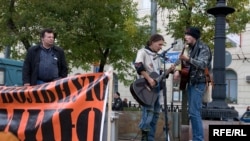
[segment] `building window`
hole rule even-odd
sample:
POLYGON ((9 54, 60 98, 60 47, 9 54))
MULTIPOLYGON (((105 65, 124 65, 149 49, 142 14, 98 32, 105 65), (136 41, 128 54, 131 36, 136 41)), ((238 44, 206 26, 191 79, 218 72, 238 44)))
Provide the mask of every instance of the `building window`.
POLYGON ((151 0, 142 0, 142 9, 149 9, 151 6, 151 0))
POLYGON ((182 100, 182 91, 178 90, 174 90, 173 92, 172 101, 175 102, 181 102, 182 100))
POLYGON ((118 90, 118 78, 117 74, 113 73, 113 88, 114 92, 117 92, 118 90))
POLYGON ((226 70, 226 101, 227 103, 236 104, 237 102, 237 78, 236 73, 232 70, 226 70))
POLYGON ((229 34, 225 36, 227 37, 226 40, 227 47, 240 47, 240 36, 237 34, 229 34))
POLYGON ((97 62, 93 64, 93 72, 95 73, 99 72, 99 68, 100 64, 97 62))
POLYGON ((0 85, 5 85, 5 79, 4 75, 5 73, 4 69, 1 69, 0 67, 0 85))

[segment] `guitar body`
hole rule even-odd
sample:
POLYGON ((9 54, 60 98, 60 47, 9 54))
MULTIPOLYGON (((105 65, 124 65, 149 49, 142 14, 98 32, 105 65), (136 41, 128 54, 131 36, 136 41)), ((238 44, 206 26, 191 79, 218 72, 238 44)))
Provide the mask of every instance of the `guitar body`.
MULTIPOLYGON (((142 78, 138 79, 133 83, 130 86, 130 91, 135 100, 141 105, 144 106, 150 106, 154 104, 158 97, 159 88, 158 87, 152 88, 150 86, 145 78, 142 78)), ((157 79, 160 75, 159 76, 156 72, 152 72, 150 75, 153 79, 157 79)))
POLYGON ((182 64, 182 68, 180 72, 181 76, 181 78, 179 88, 181 90, 185 90, 186 88, 187 82, 188 84, 189 76, 189 66, 185 65, 187 66, 183 65, 182 64))
MULTIPOLYGON (((186 88, 187 82, 188 84, 189 77, 189 73, 190 65, 187 63, 183 61, 181 61, 181 72, 180 70, 181 78, 179 88, 181 90, 185 90, 186 88)), ((187 55, 188 54, 188 50, 184 47, 181 54, 183 55, 187 55)))

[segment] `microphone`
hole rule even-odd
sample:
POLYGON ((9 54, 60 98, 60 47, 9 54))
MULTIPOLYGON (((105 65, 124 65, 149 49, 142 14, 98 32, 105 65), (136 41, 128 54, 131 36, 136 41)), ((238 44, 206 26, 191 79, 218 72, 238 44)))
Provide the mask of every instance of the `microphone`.
POLYGON ((154 57, 153 60, 157 59, 156 58, 160 57, 164 58, 166 53, 171 49, 173 48, 173 45, 177 44, 177 41, 176 41, 172 43, 170 48, 169 48, 161 53, 162 54, 156 54, 158 55, 154 57))
POLYGON ((168 49, 163 51, 161 54, 156 54, 158 55, 154 57, 153 60, 154 60, 159 57, 160 57, 164 58, 166 53, 173 47, 168 48, 168 49))

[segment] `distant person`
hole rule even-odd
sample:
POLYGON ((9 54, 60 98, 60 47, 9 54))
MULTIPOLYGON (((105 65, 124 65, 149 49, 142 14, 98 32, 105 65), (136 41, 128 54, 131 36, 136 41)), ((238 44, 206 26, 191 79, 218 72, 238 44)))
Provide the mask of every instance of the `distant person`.
POLYGON ((122 101, 120 97, 120 93, 119 92, 115 92, 114 95, 114 102, 112 106, 112 110, 117 111, 122 111, 123 109, 123 105, 122 101))
POLYGON ((29 48, 25 58, 22 73, 23 86, 27 86, 41 84, 52 81, 57 80, 61 78, 67 77, 68 73, 68 69, 65 57, 64 50, 54 44, 55 39, 56 35, 54 31, 51 29, 45 29, 41 31, 40 36, 40 40, 41 40, 40 44, 33 46, 29 48))
POLYGON ((123 107, 128 107, 127 98, 124 98, 123 103, 123 107))
POLYGON ((250 106, 247 106, 247 107, 246 111, 250 111, 250 106))

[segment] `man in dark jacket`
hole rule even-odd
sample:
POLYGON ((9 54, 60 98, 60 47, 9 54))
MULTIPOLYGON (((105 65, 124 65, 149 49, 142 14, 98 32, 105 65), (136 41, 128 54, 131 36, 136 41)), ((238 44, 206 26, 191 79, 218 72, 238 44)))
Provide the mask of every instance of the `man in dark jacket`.
POLYGON ((54 31, 51 29, 45 29, 41 31, 40 39, 41 37, 41 44, 33 46, 29 48, 24 61, 22 76, 23 78, 23 82, 24 86, 35 85, 53 81, 62 78, 67 77, 68 73, 68 69, 63 49, 54 45, 55 35, 54 31))
MULTIPOLYGON (((204 139, 203 127, 201 115, 200 110, 201 112, 202 104, 202 99, 206 89, 206 81, 205 70, 206 68, 211 69, 211 65, 212 55, 209 47, 199 39, 201 34, 199 28, 195 27, 190 27, 186 30, 184 39, 187 46, 186 48, 188 51, 187 55, 183 54, 181 54, 179 58, 182 62, 189 66, 188 77, 188 82, 186 88, 186 89, 188 93, 188 112, 191 123, 192 131, 192 140, 195 141, 203 141, 204 139)), ((179 80, 181 74, 183 78, 183 72, 182 74, 177 70, 174 74, 174 80, 179 80)))
POLYGON ((122 111, 123 109, 123 105, 122 101, 120 97, 120 93, 118 92, 117 91, 114 95, 114 102, 112 106, 112 110, 117 111, 122 111))

